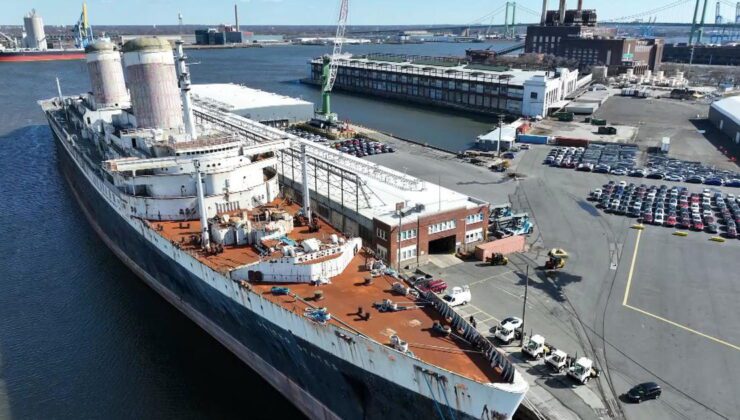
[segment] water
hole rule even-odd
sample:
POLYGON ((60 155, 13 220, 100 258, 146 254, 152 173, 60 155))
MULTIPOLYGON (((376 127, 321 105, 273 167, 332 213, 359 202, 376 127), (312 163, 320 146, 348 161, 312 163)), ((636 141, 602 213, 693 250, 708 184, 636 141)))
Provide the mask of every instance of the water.
MULTIPOLYGON (((99 418, 296 418, 301 414, 246 366, 137 279, 100 241, 86 221, 63 182, 56 165, 56 152, 48 128, 35 100, 56 95, 55 76, 60 77, 65 94, 88 91, 89 87, 84 61, 35 63, 4 63, 0 65, 0 274, 0 419, 99 418)), ((319 47, 281 47, 273 48, 191 52, 194 82, 234 82, 317 101, 319 91, 295 82, 307 74, 307 60, 327 50, 319 47)), ((491 121, 411 108, 393 103, 339 94, 334 97, 335 110, 352 121, 457 150, 487 128, 491 121)), ((349 47, 350 52, 376 51, 434 55, 463 54, 468 44, 426 44, 422 45, 349 47)))

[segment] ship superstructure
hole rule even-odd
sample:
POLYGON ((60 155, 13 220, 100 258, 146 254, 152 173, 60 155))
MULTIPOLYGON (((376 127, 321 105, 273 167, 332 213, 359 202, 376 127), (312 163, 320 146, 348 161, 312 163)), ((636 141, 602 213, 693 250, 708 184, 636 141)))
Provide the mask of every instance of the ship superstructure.
MULTIPOLYGON (((125 43, 121 54, 109 42, 98 42, 85 48, 93 92, 75 97, 58 97, 40 102, 59 146, 61 170, 91 225, 115 254, 157 292, 220 341, 312 418, 511 418, 529 387, 504 355, 436 295, 416 289, 364 247, 362 239, 330 224, 311 208, 309 174, 320 171, 320 161, 332 155, 329 149, 234 115, 216 124, 217 111, 190 99, 190 77, 181 43, 174 57, 170 43, 158 38, 140 38, 125 43), (287 194, 280 172, 286 156, 290 156, 291 185, 300 184, 300 194, 287 194)), ((356 178, 385 176, 389 183, 411 181, 380 167, 364 174, 357 163, 356 178)))

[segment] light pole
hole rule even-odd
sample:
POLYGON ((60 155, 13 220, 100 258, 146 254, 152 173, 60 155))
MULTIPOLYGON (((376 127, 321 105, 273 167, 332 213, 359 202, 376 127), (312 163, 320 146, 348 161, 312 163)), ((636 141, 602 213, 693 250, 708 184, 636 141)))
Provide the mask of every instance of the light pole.
POLYGON ((529 277, 528 273, 529 269, 529 265, 526 266, 525 285, 525 291, 523 307, 522 312, 522 324, 521 328, 522 328, 520 343, 520 347, 524 345, 524 331, 525 322, 526 306, 528 290, 529 277))

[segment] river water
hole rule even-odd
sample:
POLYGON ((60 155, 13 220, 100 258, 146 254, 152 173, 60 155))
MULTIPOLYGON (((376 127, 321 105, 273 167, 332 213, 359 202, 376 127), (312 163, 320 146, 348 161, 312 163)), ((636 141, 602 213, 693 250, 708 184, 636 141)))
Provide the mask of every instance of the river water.
MULTIPOLYGON (((301 414, 241 362, 142 283, 105 246, 88 225, 61 178, 56 165, 56 153, 48 127, 35 100, 56 95, 55 76, 60 78, 65 95, 90 90, 86 69, 83 61, 0 64, 0 287, 0 419, 101 418, 295 418, 301 414)), ((296 82, 308 73, 308 60, 327 51, 325 47, 300 47, 191 51, 193 82, 234 82, 319 102, 319 90, 296 82)), ((334 109, 347 120, 458 151, 491 126, 493 119, 463 116, 339 93, 333 96, 334 109)), ((411 45, 350 46, 349 51, 358 53, 374 51, 429 55, 462 55, 472 44, 425 44, 411 45)))

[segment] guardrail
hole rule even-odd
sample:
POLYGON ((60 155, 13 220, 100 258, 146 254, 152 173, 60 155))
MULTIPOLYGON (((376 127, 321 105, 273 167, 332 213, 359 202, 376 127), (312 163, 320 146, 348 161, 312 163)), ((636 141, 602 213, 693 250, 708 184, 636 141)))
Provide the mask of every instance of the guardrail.
POLYGON ((515 369, 512 364, 505 355, 500 352, 496 347, 461 316, 456 312, 443 300, 431 291, 421 292, 421 296, 435 307, 440 314, 444 317, 451 320, 451 327, 457 331, 462 331, 462 336, 480 350, 491 364, 493 368, 500 368, 503 380, 508 383, 513 383, 515 375, 515 369))

